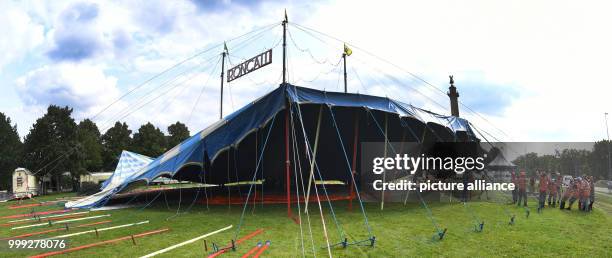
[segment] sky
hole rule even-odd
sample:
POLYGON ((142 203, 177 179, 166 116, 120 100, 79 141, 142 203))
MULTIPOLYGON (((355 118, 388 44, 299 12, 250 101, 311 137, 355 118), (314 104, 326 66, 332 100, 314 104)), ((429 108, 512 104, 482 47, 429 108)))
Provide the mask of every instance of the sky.
POLYGON ((332 91, 342 91, 340 56, 345 42, 354 52, 347 59, 348 91, 394 98, 442 114, 449 114, 447 91, 449 75, 453 75, 463 104, 460 108, 461 116, 468 119, 492 141, 547 141, 572 142, 600 140, 606 138, 604 112, 612 113, 612 88, 607 74, 612 58, 612 35, 609 31, 612 3, 604 1, 375 1, 214 1, 0 1, 0 93, 0 111, 9 116, 23 138, 50 104, 72 106, 76 121, 91 117, 104 133, 115 121, 125 121, 134 132, 142 123, 151 122, 163 130, 176 121, 186 122, 193 134, 219 119, 220 55, 225 40, 230 54, 225 70, 272 47, 274 56, 272 64, 225 85, 224 116, 278 87, 281 73, 282 31, 280 24, 286 9, 288 16, 288 81, 296 85, 332 91))

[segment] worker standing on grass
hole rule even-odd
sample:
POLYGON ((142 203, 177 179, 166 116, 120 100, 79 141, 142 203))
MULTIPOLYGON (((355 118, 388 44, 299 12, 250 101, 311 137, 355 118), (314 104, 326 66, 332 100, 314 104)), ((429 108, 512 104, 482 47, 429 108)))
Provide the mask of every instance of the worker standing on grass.
POLYGON ((550 179, 548 187, 548 206, 551 207, 556 207, 557 197, 557 186, 558 178, 554 177, 551 176, 550 179))
POLYGON ((548 188, 549 180, 548 176, 543 172, 540 173, 539 188, 539 201, 538 212, 541 212, 545 205, 545 201, 548 188))
POLYGON ((583 211, 588 211, 589 202, 590 198, 589 199, 590 191, 590 183, 587 176, 584 176, 581 184, 580 191, 580 204, 581 202, 580 210, 583 211))
POLYGON ((567 208, 567 210, 571 210, 571 208, 574 203, 577 199, 579 192, 578 186, 581 180, 580 176, 579 178, 578 176, 570 185, 568 192, 569 192, 569 204, 567 208))
MULTIPOLYGON (((569 183, 568 187, 567 188, 563 193, 563 196, 560 203, 560 208, 561 210, 565 209, 565 205, 569 198, 571 197, 572 193, 572 188, 574 184, 574 180, 572 179, 569 183)), ((569 210, 569 206, 568 204, 568 208, 569 210)))
POLYGON ((519 176, 517 180, 518 182, 518 198, 517 205, 520 206, 521 204, 521 200, 523 200, 524 206, 527 207, 527 201, 526 186, 527 180, 525 171, 521 171, 519 176))
POLYGON ((512 182, 515 186, 514 190, 512 190, 512 196, 513 204, 516 204, 517 202, 517 190, 516 186, 518 185, 517 182, 517 178, 515 172, 511 172, 511 180, 512 182))
POLYGON ((591 176, 589 177, 590 181, 590 200, 588 208, 588 211, 592 211, 593 204, 595 200, 595 182, 593 176, 591 176))
POLYGON ((562 181, 563 181, 560 173, 558 171, 556 174, 556 179, 557 197, 557 205, 560 202, 562 194, 562 181))
POLYGON ((531 194, 535 193, 535 175, 532 175, 530 178, 529 183, 530 189, 529 189, 531 194))

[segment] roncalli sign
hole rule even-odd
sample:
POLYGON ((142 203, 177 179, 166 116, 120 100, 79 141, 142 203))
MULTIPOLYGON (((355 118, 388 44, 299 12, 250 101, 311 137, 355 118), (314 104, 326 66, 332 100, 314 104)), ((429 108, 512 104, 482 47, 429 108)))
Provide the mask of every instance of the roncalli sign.
POLYGON ((230 82, 247 74, 267 65, 272 63, 272 49, 269 50, 249 59, 238 65, 232 68, 227 71, 227 82, 230 82))

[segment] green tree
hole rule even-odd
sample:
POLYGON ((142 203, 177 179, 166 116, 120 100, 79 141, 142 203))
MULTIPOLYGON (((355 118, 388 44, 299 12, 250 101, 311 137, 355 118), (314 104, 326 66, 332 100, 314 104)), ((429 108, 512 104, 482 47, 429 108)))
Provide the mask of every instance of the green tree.
POLYGON ((528 175, 534 175, 535 171, 539 169, 538 166, 538 157, 537 153, 531 152, 532 153, 527 153, 516 158, 513 162, 516 165, 521 169, 526 171, 528 175))
POLYGON ((94 122, 88 119, 85 119, 78 124, 77 131, 77 155, 78 165, 77 169, 71 172, 73 183, 73 189, 78 191, 79 185, 79 180, 80 176, 89 172, 97 171, 101 170, 102 164, 102 151, 101 136, 97 126, 94 122))
POLYGON ((168 149, 172 148, 180 143, 186 139, 189 138, 190 134, 189 130, 186 125, 177 121, 176 123, 171 125, 167 128, 168 130, 169 136, 167 136, 167 149, 168 149))
POLYGON ((166 139, 164 135, 161 130, 149 122, 146 124, 141 126, 138 131, 134 135, 132 149, 136 152, 140 154, 152 157, 156 157, 164 153, 166 149, 166 139))
POLYGON ((76 136, 77 126, 74 120, 71 116, 73 109, 68 107, 61 107, 50 104, 45 115, 37 120, 30 130, 24 141, 24 164, 35 173, 40 176, 42 175, 51 176, 52 181, 55 185, 56 189, 60 190, 62 172, 73 171, 78 167, 78 162, 75 147, 77 143, 76 136))
POLYGON ((102 166, 104 170, 111 171, 115 168, 118 162, 119 157, 122 151, 128 149, 132 142, 131 136, 132 132, 126 123, 116 122, 114 126, 106 131, 101 138, 103 147, 102 152, 103 166, 102 166))
POLYGON ((11 126, 11 119, 0 112, 0 189, 6 190, 11 185, 12 173, 19 164, 22 148, 22 143, 19 137, 16 126, 11 126))
POLYGON ((598 141, 594 143, 593 149, 589 158, 590 163, 592 167, 592 171, 594 176, 599 179, 608 179, 612 180, 610 173, 610 163, 609 165, 610 160, 608 159, 609 151, 612 151, 612 141, 603 140, 602 141, 598 141))

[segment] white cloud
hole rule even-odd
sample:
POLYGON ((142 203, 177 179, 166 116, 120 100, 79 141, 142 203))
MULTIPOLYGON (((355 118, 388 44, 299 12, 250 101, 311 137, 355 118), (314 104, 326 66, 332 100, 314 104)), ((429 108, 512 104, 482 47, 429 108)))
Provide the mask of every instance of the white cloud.
MULTIPOLYGON (((375 3, 355 1, 300 3, 269 2, 259 3, 226 2, 215 4, 200 2, 197 6, 188 1, 142 1, 119 2, 93 1, 99 10, 94 21, 85 25, 71 26, 61 19, 75 5, 92 1, 56 2, 18 8, 3 2, 7 15, 0 17, 13 26, 1 26, 0 50, 7 54, 0 58, 0 67, 37 50, 47 34, 42 53, 52 49, 62 34, 68 38, 86 37, 99 44, 99 51, 78 62, 96 71, 98 80, 80 78, 79 84, 111 84, 119 91, 125 92, 150 77, 211 44, 223 41, 262 25, 280 21, 285 7, 288 11, 290 23, 296 22, 338 37, 387 59, 446 91, 449 75, 453 73, 463 100, 513 137, 505 137, 486 121, 462 108, 461 114, 481 128, 493 133, 502 140, 533 141, 543 140, 574 141, 596 140, 604 137, 603 112, 612 113, 610 98, 612 88, 603 86, 609 81, 606 75, 612 55, 612 34, 605 33, 612 21, 607 12, 612 7, 608 2, 530 1, 441 1, 379 1, 375 3), (491 109, 492 103, 481 98, 503 99, 503 108, 491 109), (504 95, 510 88, 513 94, 504 95)), ((363 93, 393 97, 434 111, 447 113, 448 100, 446 96, 405 73, 354 48, 354 54, 349 59, 349 90, 363 93), (404 86, 399 86, 381 72, 388 73, 400 79, 404 86), (359 79, 351 72, 357 70, 359 79)), ((73 104, 86 114, 111 100, 95 100, 73 97, 95 95, 96 90, 61 86, 61 94, 43 85, 44 94, 26 86, 25 81, 45 80, 59 84, 64 81, 52 78, 50 74, 58 74, 64 77, 81 77, 77 68, 69 65, 56 68, 50 60, 29 65, 42 68, 19 75, 24 80, 19 92, 26 104, 43 104, 51 99, 73 104)), ((323 74, 315 82, 307 82, 323 72, 331 70, 331 66, 314 64, 308 53, 297 51, 289 40, 290 56, 290 81, 309 87, 331 90, 342 90, 338 72, 323 74)), ((232 83, 234 110, 275 87, 280 74, 280 48, 276 47, 273 64, 232 83), (260 85, 253 82, 267 82, 260 85)), ((133 127, 144 121, 151 121, 163 128, 176 120, 186 120, 206 76, 198 76, 184 93, 177 96, 176 104, 152 116, 153 108, 146 108, 126 118, 133 127)), ((193 133, 216 119, 218 110, 218 77, 211 80, 189 125, 193 133)), ((318 35, 325 44, 290 25, 291 32, 301 48, 310 48, 317 59, 336 62, 343 44, 318 35)), ((234 52, 238 42, 228 44, 233 55, 249 57, 274 43, 281 31, 277 28, 271 34, 258 41, 259 45, 234 52)), ((226 115, 233 109, 228 89, 224 109, 226 115)), ((127 105, 138 96, 117 104, 110 114, 127 105)), ((142 94, 164 80, 158 80, 134 95, 142 94)), ((206 54, 205 58, 215 56, 220 49, 206 54)))
POLYGON ((0 36, 0 51, 3 55, 0 55, 0 72, 2 72, 4 66, 12 62, 20 60, 23 56, 36 47, 43 43, 44 35, 44 26, 33 21, 28 15, 26 10, 21 9, 12 2, 8 1, 0 1, 0 9, 2 13, 0 16, 0 36))
POLYGON ((61 64, 53 66, 47 66, 28 72, 25 76, 21 77, 17 80, 18 92, 24 103, 28 106, 44 107, 51 104, 64 106, 67 105, 73 108, 77 118, 82 118, 91 116, 116 99, 119 94, 116 83, 117 79, 111 76, 106 76, 101 67, 70 64, 61 64))

